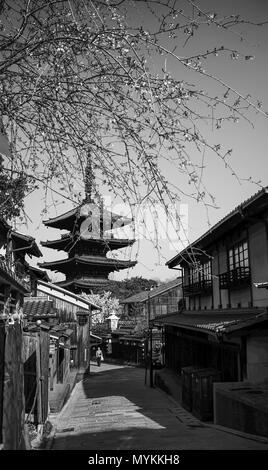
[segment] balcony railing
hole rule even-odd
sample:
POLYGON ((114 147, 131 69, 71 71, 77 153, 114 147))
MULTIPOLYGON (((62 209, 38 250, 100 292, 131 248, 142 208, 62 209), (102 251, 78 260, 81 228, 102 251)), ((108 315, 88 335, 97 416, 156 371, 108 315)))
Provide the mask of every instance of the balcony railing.
POLYGON ((0 258, 0 271, 4 272, 6 274, 19 284, 19 285, 23 287, 27 290, 30 291, 31 289, 30 280, 29 276, 24 275, 23 277, 19 275, 15 272, 15 269, 8 267, 5 260, 0 258))
POLYGON ((238 287, 242 286, 246 286, 250 285, 251 277, 250 272, 250 268, 248 267, 238 267, 234 269, 226 272, 219 275, 220 289, 225 289, 238 287))
POLYGON ((212 290, 212 280, 210 279, 205 279, 207 280, 202 280, 197 282, 183 285, 183 287, 184 295, 188 296, 193 295, 200 295, 210 293, 212 290))

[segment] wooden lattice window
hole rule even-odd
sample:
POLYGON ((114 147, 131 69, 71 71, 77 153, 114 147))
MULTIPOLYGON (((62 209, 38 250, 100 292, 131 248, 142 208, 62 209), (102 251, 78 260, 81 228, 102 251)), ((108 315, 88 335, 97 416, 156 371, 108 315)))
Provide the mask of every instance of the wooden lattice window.
POLYGON ((212 270, 211 265, 211 261, 208 261, 202 265, 202 270, 201 272, 202 280, 208 281, 206 280, 211 280, 212 270))
POLYGON ((228 251, 229 269, 230 271, 234 269, 242 267, 244 268, 248 268, 249 266, 248 241, 244 241, 235 245, 231 248, 228 251))

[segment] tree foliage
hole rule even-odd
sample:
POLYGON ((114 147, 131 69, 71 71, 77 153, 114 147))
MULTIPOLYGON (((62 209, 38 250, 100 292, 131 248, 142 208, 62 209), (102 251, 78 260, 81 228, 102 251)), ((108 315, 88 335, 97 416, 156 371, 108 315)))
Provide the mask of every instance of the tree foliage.
POLYGON ((267 116, 260 103, 241 93, 212 72, 211 59, 229 56, 230 60, 250 60, 255 57, 217 43, 217 30, 243 40, 236 27, 247 22, 238 15, 222 16, 218 12, 202 10, 202 3, 189 0, 136 0, 132 2, 125 0, 2 0, 0 8, 0 111, 11 145, 11 157, 5 163, 7 168, 33 175, 40 182, 73 200, 82 199, 81 189, 77 188, 77 181, 83 181, 87 154, 91 153, 95 172, 109 190, 129 201, 140 202, 144 200, 159 201, 166 207, 167 200, 174 202, 182 192, 180 184, 170 184, 160 166, 161 159, 172 164, 179 181, 186 180, 190 186, 189 195, 206 204, 214 204, 214 198, 202 181, 203 166, 202 159, 205 150, 211 151, 232 171, 230 160, 231 151, 209 141, 203 131, 202 122, 211 123, 212 128, 218 129, 228 122, 236 123, 241 118, 249 121, 256 112, 267 116), (201 35, 205 29, 215 29, 215 42, 210 49, 187 53, 187 47, 196 36, 201 35), (207 85, 202 87, 199 81, 207 78, 207 85), (219 88, 213 93, 213 83, 219 88), (197 160, 192 157, 194 152, 199 156, 197 160), (173 65, 168 67, 166 58, 173 65))
POLYGON ((92 318, 92 326, 95 330, 99 325, 103 325, 106 321, 110 314, 113 312, 117 313, 119 306, 119 300, 114 297, 112 297, 111 292, 107 291, 101 294, 82 294, 82 296, 96 305, 101 309, 100 312, 93 313, 92 318))
POLYGON ((24 198, 25 194, 29 191, 30 187, 30 182, 26 175, 22 173, 18 175, 13 175, 6 171, 5 170, 2 158, 0 154, 0 217, 4 219, 9 220, 20 215, 22 208, 23 210, 24 198))

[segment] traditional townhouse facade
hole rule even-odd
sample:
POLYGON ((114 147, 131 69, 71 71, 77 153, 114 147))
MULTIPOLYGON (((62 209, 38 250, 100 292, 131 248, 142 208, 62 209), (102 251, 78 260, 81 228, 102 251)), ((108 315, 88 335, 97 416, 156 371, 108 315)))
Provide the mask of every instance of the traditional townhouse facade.
POLYGON ((261 382, 268 379, 268 290, 260 287, 266 287, 268 278, 268 188, 264 188, 237 207, 197 240, 166 263, 170 269, 181 268, 183 279, 183 291, 185 308, 183 312, 159 318, 157 322, 165 327, 165 335, 166 365, 180 373, 183 367, 188 366, 211 367, 220 371, 222 381, 241 381, 261 382))
POLYGON ((268 307, 268 292, 257 288, 255 284, 265 282, 268 277, 268 196, 267 189, 261 191, 235 209, 195 242, 172 259, 167 263, 170 268, 180 265, 183 270, 183 289, 187 310, 196 310, 259 307, 268 307))
POLYGON ((23 316, 23 310, 24 297, 31 294, 31 275, 26 257, 40 257, 41 253, 34 238, 14 231, 6 221, 0 218, 0 344, 0 448, 7 450, 23 449, 27 447, 24 430, 25 422, 25 407, 27 403, 27 396, 24 378, 26 365, 25 350, 25 340, 23 328, 26 322, 23 316))
MULTIPOLYGON (((182 297, 182 281, 180 277, 166 283, 147 291, 142 291, 119 302, 122 309, 121 318, 119 319, 117 329, 110 334, 111 338, 111 353, 113 357, 128 360, 134 363, 140 364, 145 362, 145 357, 148 350, 148 330, 150 320, 178 311, 181 307, 182 297)), ((159 348, 163 341, 162 332, 154 328, 152 340, 154 355, 154 361, 160 364, 160 355, 159 348)))
POLYGON ((129 317, 135 318, 136 316, 147 319, 149 315, 151 319, 161 315, 165 315, 178 310, 180 302, 182 298, 182 278, 176 278, 176 279, 162 284, 159 286, 149 291, 143 291, 137 294, 131 296, 121 301, 119 305, 123 307, 123 315, 129 317))

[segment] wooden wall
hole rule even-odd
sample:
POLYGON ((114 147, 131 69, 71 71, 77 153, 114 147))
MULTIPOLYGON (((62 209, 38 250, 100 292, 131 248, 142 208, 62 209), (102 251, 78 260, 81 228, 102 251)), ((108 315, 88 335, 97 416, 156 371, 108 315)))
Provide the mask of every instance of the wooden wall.
MULTIPOLYGON (((3 408, 2 425, 2 440, 5 450, 16 450, 21 448, 23 444, 24 418, 25 414, 24 389, 24 380, 22 356, 22 329, 20 323, 16 323, 13 325, 9 325, 5 327, 4 369, 4 375, 2 399, 3 408)), ((3 332, 2 330, 1 336, 3 336, 3 332)))
POLYGON ((0 444, 2 443, 3 439, 2 431, 3 417, 3 403, 4 383, 4 368, 5 348, 5 322, 0 320, 0 444))
POLYGON ((25 383, 24 390, 26 415, 31 414, 33 422, 40 424, 44 423, 48 414, 48 398, 49 376, 49 334, 41 330, 39 333, 24 333, 23 342, 24 379, 25 383))

